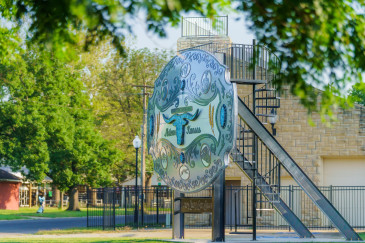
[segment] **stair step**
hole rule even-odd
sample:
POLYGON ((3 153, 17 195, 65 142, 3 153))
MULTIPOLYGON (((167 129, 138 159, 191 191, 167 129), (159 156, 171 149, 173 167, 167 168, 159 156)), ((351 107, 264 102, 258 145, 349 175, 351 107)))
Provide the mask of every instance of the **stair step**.
POLYGON ((255 163, 254 161, 236 161, 238 160, 234 161, 238 163, 250 164, 251 165, 255 163))
POLYGON ((239 132, 243 133, 252 133, 252 130, 244 129, 239 132))
POLYGON ((255 90, 255 92, 259 92, 272 91, 276 91, 276 89, 272 88, 265 88, 263 89, 259 89, 255 90))
POLYGON ((256 108, 280 108, 280 106, 275 105, 277 106, 267 106, 263 105, 265 106, 256 105, 256 108))
POLYGON ((257 116, 272 117, 272 115, 270 114, 254 114, 257 116))
POLYGON ((254 138, 249 137, 251 138, 237 138, 237 140, 250 140, 254 138))
POLYGON ((270 201, 272 200, 268 200, 264 201, 255 201, 258 203, 280 203, 280 201, 274 200, 270 201))
POLYGON ((256 97, 257 100, 262 100, 271 99, 275 99, 273 100, 277 99, 281 99, 281 97, 256 97))

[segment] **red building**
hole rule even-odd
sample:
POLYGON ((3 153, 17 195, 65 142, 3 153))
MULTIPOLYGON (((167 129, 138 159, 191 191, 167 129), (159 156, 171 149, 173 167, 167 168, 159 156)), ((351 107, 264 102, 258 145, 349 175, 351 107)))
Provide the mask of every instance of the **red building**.
POLYGON ((19 188, 22 182, 21 178, 18 177, 4 170, 0 169, 0 209, 4 209, 17 210, 19 209, 19 188))

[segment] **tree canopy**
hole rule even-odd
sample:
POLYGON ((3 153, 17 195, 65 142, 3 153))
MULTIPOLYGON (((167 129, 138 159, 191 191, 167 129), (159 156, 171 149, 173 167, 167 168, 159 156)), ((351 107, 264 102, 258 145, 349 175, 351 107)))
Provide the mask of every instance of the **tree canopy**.
MULTIPOLYGON (((123 151, 124 155, 122 159, 113 165, 112 173, 115 179, 119 184, 126 180, 128 176, 134 176, 135 171, 135 150, 132 144, 135 134, 140 136, 143 114, 143 95, 147 96, 152 89, 146 88, 143 93, 143 86, 153 86, 155 80, 158 76, 163 67, 171 56, 171 53, 164 51, 141 49, 137 50, 133 49, 131 43, 124 46, 126 54, 125 56, 120 55, 119 52, 111 51, 112 47, 109 41, 105 41, 98 46, 90 48, 90 52, 83 53, 78 61, 73 64, 83 73, 83 81, 88 89, 97 123, 97 127, 101 132, 105 139, 116 141, 117 148, 123 151)), ((147 177, 152 174, 153 168, 151 156, 146 156, 146 165, 147 177)))
POLYGON ((14 62, 0 65, 1 80, 0 107, 0 148, 1 164, 9 165, 13 170, 20 170, 25 167, 29 171, 26 175, 28 179, 40 181, 47 175, 53 179, 53 184, 62 190, 72 191, 76 186, 86 184, 92 186, 107 185, 112 182, 110 174, 112 165, 120 159, 121 155, 111 143, 103 138, 96 128, 89 96, 80 78, 80 74, 69 65, 57 59, 50 52, 43 52, 34 48, 29 50, 14 62))
MULTIPOLYGON (((256 1, 204 0, 148 1, 144 0, 102 1, 87 0, 79 1, 53 1, 49 0, 41 1, 10 1, 2 0, 0 4, 2 18, 14 23, 15 28, 22 26, 27 26, 26 35, 29 42, 41 43, 45 47, 49 47, 59 54, 70 54, 81 36, 86 50, 91 45, 97 44, 106 38, 111 38, 113 45, 123 54, 125 50, 122 43, 127 33, 133 30, 133 19, 140 13, 146 13, 146 21, 149 30, 161 36, 166 36, 165 27, 167 23, 178 25, 182 13, 193 12, 212 18, 220 12, 236 11, 246 17, 247 23, 255 33, 259 44, 267 45, 282 61, 282 76, 275 82, 280 86, 286 84, 290 85, 292 93, 300 98, 302 103, 311 111, 318 110, 318 100, 321 114, 327 114, 333 105, 346 105, 347 101, 343 91, 352 82, 362 82, 365 66, 365 4, 363 0, 346 1, 308 0, 299 2, 290 0, 274 1, 260 0, 256 1)), ((5 40, 0 38, 4 46, 0 48, 1 54, 10 50, 7 46, 14 45, 14 41, 5 40)), ((7 27, 1 31, 9 31, 7 27)))

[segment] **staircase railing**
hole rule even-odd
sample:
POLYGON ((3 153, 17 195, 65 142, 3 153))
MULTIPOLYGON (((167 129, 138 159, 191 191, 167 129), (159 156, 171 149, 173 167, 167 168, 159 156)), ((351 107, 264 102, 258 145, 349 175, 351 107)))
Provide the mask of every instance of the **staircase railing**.
POLYGON ((249 128, 258 138, 267 149, 269 149, 276 159, 285 168, 288 173, 326 216, 331 220, 333 224, 343 235, 348 240, 362 240, 359 236, 337 210, 315 185, 298 165, 277 141, 268 131, 258 119, 255 115, 244 103, 240 98, 239 100, 238 109, 238 113, 241 119, 243 119, 249 128))

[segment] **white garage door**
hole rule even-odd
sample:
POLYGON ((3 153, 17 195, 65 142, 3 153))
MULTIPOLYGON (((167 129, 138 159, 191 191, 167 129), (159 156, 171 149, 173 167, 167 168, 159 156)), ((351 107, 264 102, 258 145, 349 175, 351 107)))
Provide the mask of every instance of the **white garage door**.
POLYGON ((340 159, 323 159, 323 185, 326 186, 332 185, 333 186, 365 186, 365 158, 359 159, 344 158, 340 159))

